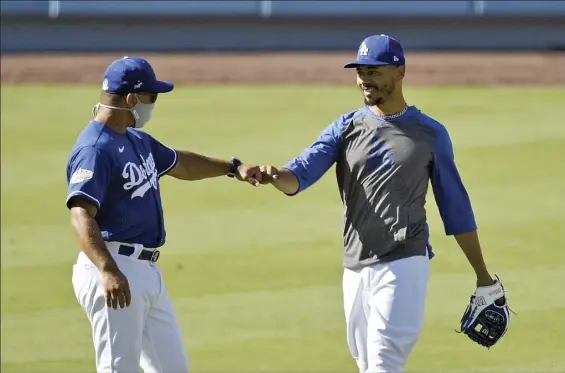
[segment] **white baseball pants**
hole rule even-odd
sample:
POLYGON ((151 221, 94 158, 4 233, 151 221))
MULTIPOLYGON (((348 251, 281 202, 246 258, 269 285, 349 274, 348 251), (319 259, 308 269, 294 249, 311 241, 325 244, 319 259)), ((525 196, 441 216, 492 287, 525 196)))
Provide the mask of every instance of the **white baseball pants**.
POLYGON ((357 271, 345 269, 343 275, 343 293, 348 345, 351 353, 361 373, 403 373, 405 364, 417 341, 422 327, 429 274, 429 258, 425 256, 415 256, 386 263, 369 266, 357 271))
POLYGON ((114 309, 106 307, 105 295, 100 283, 100 272, 84 253, 80 253, 73 269, 72 283, 76 297, 91 324, 97 373, 138 373, 140 366, 145 373, 188 373, 188 360, 183 343, 180 329, 160 271, 153 262, 136 259, 141 249, 139 245, 130 257, 117 254, 119 243, 108 243, 108 248, 129 283, 132 297, 130 307, 114 309))

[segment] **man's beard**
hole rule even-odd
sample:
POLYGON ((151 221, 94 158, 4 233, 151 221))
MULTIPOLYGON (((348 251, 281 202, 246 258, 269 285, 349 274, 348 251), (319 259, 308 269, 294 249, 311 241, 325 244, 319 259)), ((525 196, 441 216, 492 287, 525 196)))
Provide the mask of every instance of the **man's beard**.
POLYGON ((395 86, 393 85, 387 85, 382 88, 383 94, 378 97, 372 98, 367 97, 363 93, 364 101, 365 105, 370 106, 377 106, 382 104, 388 100, 394 90, 395 86))
POLYGON ((370 106, 377 106, 381 104, 384 102, 383 97, 376 98, 370 99, 366 97, 364 97, 364 101, 365 105, 370 106))

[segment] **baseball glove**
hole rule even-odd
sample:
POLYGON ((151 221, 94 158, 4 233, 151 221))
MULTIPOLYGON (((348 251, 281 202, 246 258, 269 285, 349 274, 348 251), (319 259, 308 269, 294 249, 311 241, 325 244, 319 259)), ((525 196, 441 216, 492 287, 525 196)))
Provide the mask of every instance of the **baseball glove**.
POLYGON ((470 302, 461 320, 461 330, 456 332, 465 334, 473 341, 485 347, 489 348, 493 346, 503 337, 507 330, 509 325, 511 311, 508 305, 505 289, 497 276, 495 284, 488 286, 482 286, 478 287, 470 298, 470 302))

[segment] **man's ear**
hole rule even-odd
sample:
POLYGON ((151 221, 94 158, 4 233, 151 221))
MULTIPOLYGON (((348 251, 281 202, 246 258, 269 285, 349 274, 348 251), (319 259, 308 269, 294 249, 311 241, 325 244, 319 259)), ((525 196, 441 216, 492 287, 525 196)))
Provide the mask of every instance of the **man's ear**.
POLYGON ((405 74, 405 66, 400 66, 398 69, 398 73, 397 77, 399 80, 404 78, 405 74))
POLYGON ((127 106, 131 108, 132 107, 136 104, 138 100, 135 94, 129 93, 126 97, 126 102, 127 106))

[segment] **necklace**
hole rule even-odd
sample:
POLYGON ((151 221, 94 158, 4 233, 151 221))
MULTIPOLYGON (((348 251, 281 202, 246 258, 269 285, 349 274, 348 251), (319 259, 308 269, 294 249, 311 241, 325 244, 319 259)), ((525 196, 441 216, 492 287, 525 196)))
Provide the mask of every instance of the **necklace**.
POLYGON ((406 113, 407 109, 408 111, 408 106, 405 106, 403 110, 395 114, 387 115, 380 115, 376 113, 372 112, 376 115, 382 118, 387 120, 392 119, 394 119, 401 116, 406 113))

